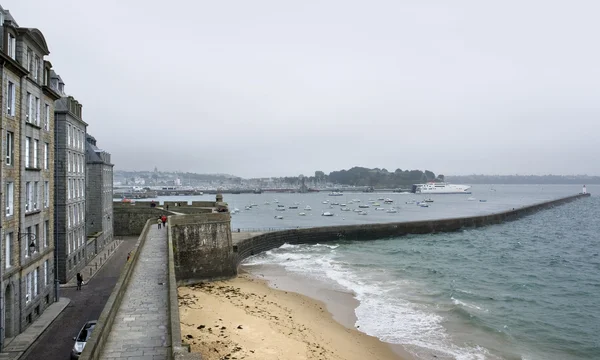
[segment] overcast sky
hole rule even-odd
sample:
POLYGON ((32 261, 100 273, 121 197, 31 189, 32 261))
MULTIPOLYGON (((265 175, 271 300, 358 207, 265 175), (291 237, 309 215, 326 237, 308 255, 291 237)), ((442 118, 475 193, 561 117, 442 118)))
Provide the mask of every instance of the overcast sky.
POLYGON ((143 170, 151 169, 233 174, 246 177, 313 174, 315 170, 330 171, 356 166, 430 170, 445 174, 600 174, 600 49, 598 45, 600 2, 595 0, 465 1, 456 0, 370 1, 336 0, 269 1, 117 0, 0 0, 22 27, 38 27, 45 36, 51 52, 49 59, 65 82, 67 92, 83 102, 84 118, 100 147, 111 153, 116 169, 143 170))

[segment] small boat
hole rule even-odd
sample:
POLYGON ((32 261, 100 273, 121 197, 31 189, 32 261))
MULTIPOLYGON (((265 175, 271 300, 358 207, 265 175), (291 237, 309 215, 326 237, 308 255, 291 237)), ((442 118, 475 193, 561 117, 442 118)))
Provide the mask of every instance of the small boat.
POLYGON ((359 213, 363 210, 358 209, 354 209, 353 211, 359 213))
POLYGON ((251 206, 247 206, 246 205, 245 210, 250 210, 253 208, 251 206))
POLYGON ((486 202, 488 201, 484 199, 480 199, 479 202, 486 202))
POLYGON ((278 203, 280 202, 276 199, 274 199, 273 201, 274 203, 278 203))
POLYGON ((276 210, 279 211, 284 211, 287 210, 283 207, 277 207, 276 210))
POLYGON ((344 203, 341 203, 340 205, 341 207, 345 207, 348 206, 344 203))
POLYGON ((322 204, 326 204, 330 203, 326 200, 322 202, 322 204))
POLYGON ((361 202, 361 200, 359 199, 352 199, 353 202, 361 202))
POLYGON ((334 191, 330 193, 329 192, 329 196, 343 196, 343 193, 334 191))
POLYGON ((474 197, 470 197, 466 200, 470 201, 474 201, 477 199, 474 197))
POLYGON ((367 204, 362 204, 358 206, 360 207, 358 208, 368 208, 371 206, 367 204))
POLYGON ((275 219, 283 219, 283 216, 277 215, 278 216, 274 216, 275 219))
POLYGON ((410 200, 405 202, 407 203, 405 204, 416 204, 416 201, 414 200, 410 200))
POLYGON ((267 201, 263 204, 266 205, 270 205, 270 202, 267 201))
POLYGON ((423 201, 429 203, 435 202, 434 201, 434 200, 430 198, 428 198, 423 201))
POLYGON ((306 216, 306 213, 302 212, 301 213, 300 211, 299 216, 306 216))
POLYGON ((331 205, 340 205, 340 203, 336 202, 332 202, 331 205))
POLYGON ((284 205, 280 204, 278 204, 277 207, 286 207, 284 205))
POLYGON ((290 209, 298 209, 298 206, 297 205, 293 205, 288 207, 290 209))
POLYGON ((257 207, 258 205, 254 203, 253 203, 249 206, 253 207, 257 207))
POLYGON ((378 202, 376 202, 372 204, 373 206, 378 207, 382 205, 378 202))
POLYGON ((306 205, 304 209, 305 211, 309 211, 313 209, 308 205, 306 205))
POLYGON ((355 202, 351 200, 347 203, 349 204, 353 204, 355 202))
POLYGON ((386 199, 382 197, 381 197, 376 200, 383 201, 386 199))
POLYGON ((322 216, 333 216, 334 214, 330 212, 324 212, 323 211, 322 216))
POLYGON ((357 214, 362 215, 366 215, 369 214, 365 211, 361 211, 357 214))
POLYGON ((386 213, 397 213, 397 210, 393 208, 386 210, 386 213))
POLYGON ((393 200, 388 198, 387 197, 384 201, 385 204, 389 204, 393 203, 393 200))
POLYGON ((381 207, 376 207, 375 210, 378 211, 384 211, 385 209, 381 207))
POLYGON ((429 207, 429 204, 424 202, 420 202, 419 204, 418 202, 418 206, 423 207, 429 207))
POLYGON ((346 207, 344 207, 339 210, 343 211, 351 211, 351 209, 346 207))

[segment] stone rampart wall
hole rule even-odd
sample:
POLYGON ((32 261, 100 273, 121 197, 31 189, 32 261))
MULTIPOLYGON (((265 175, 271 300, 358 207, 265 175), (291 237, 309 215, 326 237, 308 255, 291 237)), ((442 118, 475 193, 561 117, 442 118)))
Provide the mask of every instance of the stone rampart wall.
POLYGON ((236 263, 233 251, 229 213, 211 213, 209 214, 182 215, 170 216, 168 222, 169 235, 172 240, 174 255, 174 262, 175 272, 178 284, 189 284, 208 279, 224 278, 236 275, 236 263))
POLYGON ((141 233, 144 226, 147 220, 152 219, 156 220, 163 215, 170 215, 171 212, 155 207, 150 207, 147 202, 145 206, 133 205, 126 203, 115 203, 113 208, 114 226, 114 232, 115 236, 135 236, 141 233))

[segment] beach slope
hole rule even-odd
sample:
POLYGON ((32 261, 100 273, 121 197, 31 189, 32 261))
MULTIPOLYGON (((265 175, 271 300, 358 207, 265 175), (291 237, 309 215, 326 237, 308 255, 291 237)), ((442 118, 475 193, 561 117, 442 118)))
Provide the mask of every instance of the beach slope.
POLYGON ((264 281, 254 278, 248 274, 243 274, 234 279, 226 281, 220 281, 178 288, 182 336, 185 342, 191 345, 191 351, 201 353, 204 360, 229 359, 284 359, 288 360, 301 359, 361 360, 390 359, 402 359, 389 345, 354 329, 348 329, 334 320, 323 303, 296 293, 272 289, 264 281))

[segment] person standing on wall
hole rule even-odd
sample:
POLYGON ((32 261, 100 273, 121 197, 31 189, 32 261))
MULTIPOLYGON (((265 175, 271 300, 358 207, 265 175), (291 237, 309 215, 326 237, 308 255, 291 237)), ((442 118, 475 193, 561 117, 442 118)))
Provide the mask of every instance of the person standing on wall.
POLYGON ((81 274, 82 273, 77 273, 76 278, 77 276, 77 290, 81 290, 81 289, 83 282, 83 278, 81 274))
POLYGON ((167 217, 164 215, 161 216, 162 225, 166 228, 167 217))
POLYGON ((161 225, 163 222, 161 218, 159 217, 157 220, 158 229, 161 229, 161 225))

